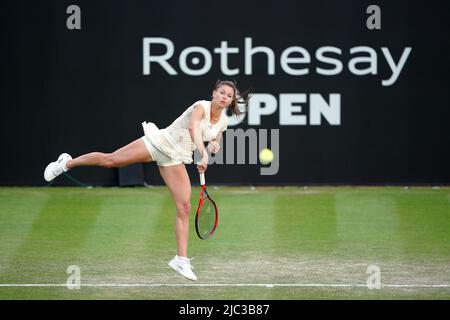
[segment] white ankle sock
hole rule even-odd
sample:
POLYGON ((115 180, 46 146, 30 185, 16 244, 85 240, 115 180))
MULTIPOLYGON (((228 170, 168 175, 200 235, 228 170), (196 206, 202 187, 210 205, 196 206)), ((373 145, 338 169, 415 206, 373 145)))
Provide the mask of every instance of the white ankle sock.
POLYGON ((176 256, 178 260, 186 261, 189 259, 187 257, 177 256, 179 255, 176 256))

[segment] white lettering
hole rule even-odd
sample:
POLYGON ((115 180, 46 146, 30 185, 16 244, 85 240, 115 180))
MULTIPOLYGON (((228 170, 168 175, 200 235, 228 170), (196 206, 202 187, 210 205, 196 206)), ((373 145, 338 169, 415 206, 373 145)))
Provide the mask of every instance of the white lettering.
MULTIPOLYGON (((151 75, 151 67, 155 62, 170 75, 178 75, 177 71, 169 62, 175 51, 174 44, 169 38, 147 37, 143 39, 143 75, 151 75), (152 49, 156 45, 162 46, 163 51, 152 49)), ((178 58, 179 68, 185 75, 196 76, 204 75, 211 71, 213 64, 213 55, 208 48, 193 46, 182 49, 178 58), (201 55, 203 59, 196 56, 189 60, 191 54, 201 55), (199 63, 203 60, 203 64, 199 63)), ((359 76, 370 75, 377 75, 379 66, 377 50, 367 46, 357 46, 349 49, 349 56, 347 66, 349 73, 359 76)), ((310 74, 312 70, 311 66, 312 62, 311 56, 307 49, 300 46, 291 46, 282 51, 279 61, 279 65, 286 74, 293 76, 302 76, 310 74)), ((342 73, 344 68, 343 57, 343 50, 337 47, 329 46, 324 46, 317 49, 314 56, 318 65, 314 68, 317 75, 332 76, 342 73), (329 65, 326 69, 322 64, 329 65)), ((244 75, 253 75, 253 60, 255 55, 263 53, 267 60, 267 64, 262 63, 262 70, 267 70, 267 75, 275 75, 275 53, 270 47, 264 46, 253 47, 253 41, 252 37, 245 37, 244 42, 244 56, 243 60, 244 66, 244 75)), ((399 77, 412 50, 412 47, 405 47, 400 58, 396 64, 388 47, 382 47, 381 51, 392 73, 389 78, 381 81, 383 86, 393 85, 399 77)), ((227 41, 221 41, 219 47, 213 48, 212 52, 217 54, 220 61, 220 68, 222 73, 227 76, 239 75, 242 69, 237 66, 233 68, 229 66, 230 55, 240 54, 240 49, 236 47, 230 47, 227 41)))
POLYGON ((221 70, 224 75, 230 76, 239 74, 239 68, 231 69, 229 69, 228 64, 228 54, 235 53, 239 53, 239 48, 235 47, 228 48, 228 42, 226 41, 221 41, 221 46, 220 48, 216 48, 215 47, 214 52, 219 54, 220 58, 221 70))
MULTIPOLYGON (((211 68, 212 64, 212 57, 209 51, 203 47, 199 47, 193 46, 195 47, 189 47, 184 49, 181 53, 179 59, 180 68, 185 74, 193 76, 198 76, 206 74, 211 68), (188 55, 192 53, 197 53, 195 52, 202 54, 204 59, 204 63, 203 67, 197 70, 191 69, 187 64, 187 59, 188 55)), ((199 60, 196 56, 192 60, 192 64, 198 64, 199 60)))
POLYGON ((329 105, 325 100, 320 94, 310 94, 310 125, 321 125, 322 116, 327 120, 330 125, 341 125, 340 118, 340 94, 330 94, 329 99, 329 105))
POLYGON ((269 94, 254 94, 250 100, 249 104, 248 125, 261 125, 261 115, 268 115, 272 114, 276 111, 277 107, 277 100, 273 95, 269 94))
POLYGON ((168 39, 164 38, 143 38, 143 75, 150 75, 150 64, 153 62, 159 63, 168 74, 173 75, 177 75, 177 73, 167 61, 170 57, 171 58, 174 52, 174 45, 172 41, 168 39), (167 49, 165 54, 157 56, 152 56, 150 48, 151 44, 159 44, 164 45, 167 49))
POLYGON ((252 66, 252 56, 256 53, 265 53, 267 56, 267 67, 269 75, 275 75, 275 56, 273 50, 267 47, 262 46, 258 47, 252 47, 252 38, 246 36, 245 41, 245 75, 252 75, 253 71, 252 66))
MULTIPOLYGON (((247 115, 248 121, 248 125, 258 126, 262 124, 262 116, 272 116, 277 110, 279 105, 279 125, 322 125, 324 120, 330 125, 341 126, 341 96, 338 92, 329 94, 328 101, 320 93, 312 93, 308 95, 304 93, 285 93, 279 95, 279 103, 274 95, 267 93, 256 93, 251 97, 247 115), (305 104, 309 101, 309 105, 305 104)), ((230 115, 228 117, 229 121, 228 128, 243 122, 244 117, 236 121, 234 116, 230 115)))
POLYGON ((352 58, 349 62, 349 69, 353 74, 358 75, 377 74, 377 54, 375 50, 369 47, 365 46, 360 46, 351 48, 350 52, 351 54, 363 52, 368 53, 369 56, 357 57, 352 58), (365 69, 360 69, 356 68, 356 64, 360 64, 361 63, 368 63, 369 67, 365 69))
POLYGON ((311 61, 308 51, 301 47, 293 46, 295 47, 290 47, 284 50, 282 54, 280 59, 280 63, 282 68, 287 74, 294 75, 305 75, 309 73, 309 68, 295 69, 292 68, 288 65, 291 64, 310 63, 311 61), (299 53, 302 57, 290 57, 291 53, 299 53))
POLYGON ((302 107, 298 104, 307 102, 306 94, 280 94, 280 125, 307 125, 307 119, 305 115, 295 114, 293 112, 302 113, 302 107))
POLYGON ((330 52, 341 55, 342 54, 342 50, 338 48, 329 46, 323 46, 325 47, 321 47, 317 50, 316 55, 317 60, 325 63, 334 65, 336 67, 333 69, 325 69, 318 67, 317 66, 316 71, 318 74, 330 76, 332 75, 336 75, 342 72, 343 68, 343 66, 342 62, 334 58, 331 58, 324 55, 325 52, 330 52))
POLYGON ((382 47, 382 51, 392 71, 392 73, 391 77, 387 80, 383 80, 382 83, 383 86, 389 86, 395 83, 401 72, 412 49, 411 47, 405 47, 401 57, 397 65, 396 65, 388 48, 384 47, 382 47))

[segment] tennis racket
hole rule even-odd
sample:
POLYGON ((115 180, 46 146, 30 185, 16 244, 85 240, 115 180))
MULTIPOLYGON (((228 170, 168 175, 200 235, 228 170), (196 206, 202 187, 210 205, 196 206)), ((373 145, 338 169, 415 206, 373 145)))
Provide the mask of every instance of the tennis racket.
POLYGON ((199 203, 196 214, 195 221, 195 226, 196 232, 199 238, 204 240, 208 239, 212 237, 217 227, 218 223, 218 211, 217 207, 215 203, 211 198, 206 188, 205 178, 205 174, 201 172, 200 177, 201 193, 199 203))

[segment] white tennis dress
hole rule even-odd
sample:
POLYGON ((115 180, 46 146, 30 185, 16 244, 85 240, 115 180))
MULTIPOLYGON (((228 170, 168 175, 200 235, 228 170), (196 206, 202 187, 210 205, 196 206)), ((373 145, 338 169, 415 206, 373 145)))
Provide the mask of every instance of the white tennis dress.
POLYGON ((181 116, 176 119, 171 125, 164 129, 159 129, 153 122, 143 122, 142 124, 146 138, 151 142, 152 146, 173 160, 188 164, 193 162, 193 152, 196 146, 192 140, 188 129, 192 111, 195 105, 201 105, 204 109, 204 115, 200 123, 200 131, 202 135, 203 141, 211 141, 221 132, 225 131, 228 123, 226 114, 224 109, 218 122, 213 125, 210 121, 210 115, 211 101, 199 100, 186 109, 181 116))

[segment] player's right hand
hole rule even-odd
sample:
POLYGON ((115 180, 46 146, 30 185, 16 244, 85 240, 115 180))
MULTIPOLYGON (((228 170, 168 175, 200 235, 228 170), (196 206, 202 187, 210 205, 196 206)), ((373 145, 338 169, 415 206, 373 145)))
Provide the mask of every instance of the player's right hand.
POLYGON ((209 158, 207 153, 205 152, 203 156, 201 161, 197 163, 197 168, 199 173, 203 173, 207 170, 208 162, 209 158))

